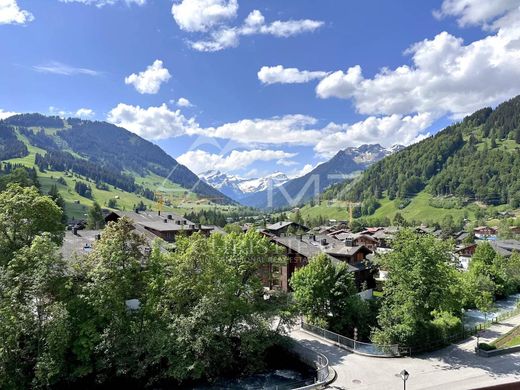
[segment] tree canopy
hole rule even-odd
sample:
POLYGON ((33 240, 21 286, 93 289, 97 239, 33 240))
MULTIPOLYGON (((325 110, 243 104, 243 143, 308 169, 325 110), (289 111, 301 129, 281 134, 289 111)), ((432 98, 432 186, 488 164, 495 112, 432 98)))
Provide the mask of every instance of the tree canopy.
POLYGON ((56 243, 61 243, 64 232, 64 227, 61 222, 62 216, 62 211, 50 197, 45 195, 41 195, 35 187, 22 187, 18 184, 10 184, 5 191, 0 193, 0 264, 5 264, 17 250, 30 245, 35 237, 44 233, 48 233, 51 240, 56 243))

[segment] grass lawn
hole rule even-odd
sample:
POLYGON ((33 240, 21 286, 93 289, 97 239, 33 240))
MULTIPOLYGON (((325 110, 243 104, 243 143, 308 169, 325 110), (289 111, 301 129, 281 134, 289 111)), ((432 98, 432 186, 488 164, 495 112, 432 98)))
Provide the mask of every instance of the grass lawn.
POLYGON ((507 348, 520 345, 520 326, 513 329, 505 335, 495 340, 492 344, 496 346, 499 349, 503 348, 507 348))

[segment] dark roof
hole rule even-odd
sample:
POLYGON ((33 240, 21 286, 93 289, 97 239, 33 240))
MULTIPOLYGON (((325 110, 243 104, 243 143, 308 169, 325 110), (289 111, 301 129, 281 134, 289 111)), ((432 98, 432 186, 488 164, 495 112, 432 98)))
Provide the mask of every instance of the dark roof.
POLYGON ((266 229, 272 231, 277 231, 285 228, 289 226, 294 225, 305 230, 309 230, 307 227, 298 223, 290 221, 280 221, 282 222, 278 222, 266 226, 266 229))
POLYGON ((520 241, 516 240, 498 240, 496 241, 490 241, 491 246, 492 246, 497 253, 505 257, 510 257, 514 250, 520 252, 520 241))
MULTIPOLYGON (((321 246, 320 241, 309 242, 300 239, 295 236, 283 237, 277 237, 275 236, 270 238, 272 241, 278 244, 286 247, 290 249, 308 259, 310 259, 315 256, 321 253, 326 255, 335 263, 345 263, 330 255, 325 251, 323 246, 321 246)), ((356 271, 356 269, 348 264, 347 264, 349 271, 356 271)))
POLYGON ((465 245, 455 250, 455 253, 458 253, 469 248, 474 247, 478 244, 467 244, 469 245, 465 245))
MULTIPOLYGON (((154 212, 145 212, 141 211, 137 213, 136 212, 118 211, 120 210, 111 212, 106 218, 109 219, 114 216, 121 217, 127 217, 133 221, 135 227, 140 226, 146 229, 162 232, 199 231, 195 223, 185 218, 173 213, 163 213, 160 215, 154 212)), ((200 230, 210 231, 214 228, 210 226, 204 226, 200 225, 200 230)))
POLYGON ((96 240, 96 236, 103 233, 99 230, 79 230, 75 236, 71 231, 66 231, 61 249, 61 252, 64 258, 67 259, 71 258, 75 254, 81 256, 86 254, 90 252, 96 240))
POLYGON ((166 219, 170 221, 180 221, 186 224, 192 224, 194 223, 183 217, 173 213, 169 212, 164 212, 160 215, 156 212, 139 211, 137 214, 135 211, 121 211, 117 210, 110 213, 107 217, 114 215, 118 217, 128 217, 136 223, 147 223, 162 222, 166 219))
POLYGON ((296 252, 309 259, 323 252, 318 247, 301 240, 293 235, 288 237, 272 237, 272 241, 280 244, 296 252))
POLYGON ((342 246, 335 246, 330 249, 327 249, 326 252, 332 256, 337 257, 349 257, 353 256, 360 251, 362 251, 366 253, 372 253, 369 249, 364 246, 356 246, 352 247, 344 245, 340 245, 342 246))

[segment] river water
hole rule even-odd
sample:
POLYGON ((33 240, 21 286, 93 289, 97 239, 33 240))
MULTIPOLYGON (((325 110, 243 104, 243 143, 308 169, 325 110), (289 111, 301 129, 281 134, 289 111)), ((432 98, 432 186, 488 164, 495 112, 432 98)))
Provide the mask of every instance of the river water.
POLYGON ((269 390, 287 390, 308 385, 314 383, 314 377, 312 371, 302 372, 291 369, 280 369, 265 373, 258 374, 243 378, 227 379, 220 380, 210 385, 202 386, 198 386, 193 389, 198 390, 222 390, 226 389, 235 390, 241 389, 246 390, 268 389, 269 390))
POLYGON ((505 299, 497 300, 494 305, 495 306, 492 312, 486 314, 482 312, 475 309, 471 309, 466 311, 464 318, 464 324, 465 328, 472 328, 481 323, 495 319, 499 315, 505 312, 511 311, 515 309, 520 298, 520 293, 512 295, 505 299))

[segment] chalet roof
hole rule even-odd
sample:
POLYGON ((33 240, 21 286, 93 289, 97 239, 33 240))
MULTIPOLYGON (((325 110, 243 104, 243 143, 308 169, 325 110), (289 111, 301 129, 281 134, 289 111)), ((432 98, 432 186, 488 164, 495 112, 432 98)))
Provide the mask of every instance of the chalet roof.
POLYGON ((372 237, 378 239, 385 239, 392 236, 394 234, 387 233, 383 230, 379 230, 373 234, 372 237))
POLYGON ((146 228, 161 232, 172 232, 187 231, 191 231, 196 230, 194 224, 186 225, 180 225, 175 223, 155 222, 146 222, 137 224, 146 228))
POLYGON ((497 253, 503 256, 508 257, 515 251, 516 251, 520 252, 520 241, 516 240, 499 240, 495 241, 489 241, 490 245, 494 248, 497 253))
POLYGON ((351 234, 351 231, 348 229, 334 229, 328 233, 328 235, 333 236, 335 236, 339 234, 346 233, 351 234))
POLYGON ((467 244, 469 245, 464 245, 460 247, 455 250, 455 253, 458 253, 465 250, 469 248, 475 247, 478 244, 467 244))
POLYGON ((489 230, 496 231, 496 228, 494 227, 482 226, 481 226, 474 228, 474 230, 475 232, 483 230, 489 230))
POLYGON ((344 245, 336 245, 331 248, 326 250, 326 253, 332 255, 330 256, 339 257, 349 257, 353 256, 360 251, 362 251, 368 254, 368 253, 372 253, 369 249, 364 246, 357 246, 351 247, 344 245))
POLYGON ((462 231, 455 234, 454 237, 456 240, 461 241, 465 240, 469 235, 469 233, 464 231, 462 231))
POLYGON ((377 242, 377 239, 370 235, 364 234, 358 233, 360 234, 354 235, 354 237, 352 238, 357 239, 361 238, 366 239, 375 242, 377 242))
POLYGON ((343 241, 350 237, 352 237, 352 234, 350 233, 341 233, 334 235, 334 237, 339 240, 343 241))
POLYGON ((383 229, 379 227, 369 227, 367 228, 360 233, 365 234, 371 235, 383 229))
POLYGON ((215 225, 216 226, 210 226, 212 227, 211 234, 220 233, 218 234, 226 235, 228 234, 224 229, 220 227, 215 225))
POLYGON ((305 230, 308 230, 308 228, 302 225, 295 222, 289 221, 280 221, 282 222, 278 222, 266 226, 266 229, 272 231, 277 231, 285 228, 289 226, 294 225, 305 230))
POLYGON ((107 217, 114 215, 121 217, 128 217, 136 223, 149 223, 162 222, 166 219, 170 221, 181 221, 181 223, 190 224, 194 223, 183 217, 173 213, 169 212, 160 214, 153 212, 140 211, 136 213, 135 211, 122 211, 118 210, 116 211, 112 211, 107 217))
POLYGON ((512 253, 513 252, 505 248, 499 246, 494 242, 490 242, 491 246, 492 246, 496 253, 502 256, 507 257, 511 256, 512 253))
POLYGON ((332 232, 336 230, 337 230, 337 228, 330 226, 323 225, 313 229, 316 231, 320 234, 324 234, 332 232))
POLYGON ((291 249, 296 252, 309 259, 323 252, 318 247, 301 240, 294 236, 289 236, 287 237, 272 237, 272 241, 281 244, 286 247, 291 249))
POLYGON ((81 256, 86 254, 90 252, 96 240, 96 236, 103 232, 100 230, 79 230, 75 236, 72 231, 66 231, 61 249, 61 253, 65 259, 70 259, 72 255, 77 254, 75 255, 81 256))
MULTIPOLYGON (((331 259, 333 263, 345 263, 347 267, 350 272, 354 272, 358 270, 358 269, 347 263, 346 263, 331 255, 324 249, 325 247, 320 244, 319 241, 315 241, 311 242, 300 239, 295 236, 290 236, 288 237, 273 237, 270 239, 274 242, 284 246, 303 256, 308 259, 310 259, 318 254, 323 253, 331 259)), ((326 246, 331 246, 331 243, 326 246)), ((343 242, 339 244, 344 245, 343 242)))

